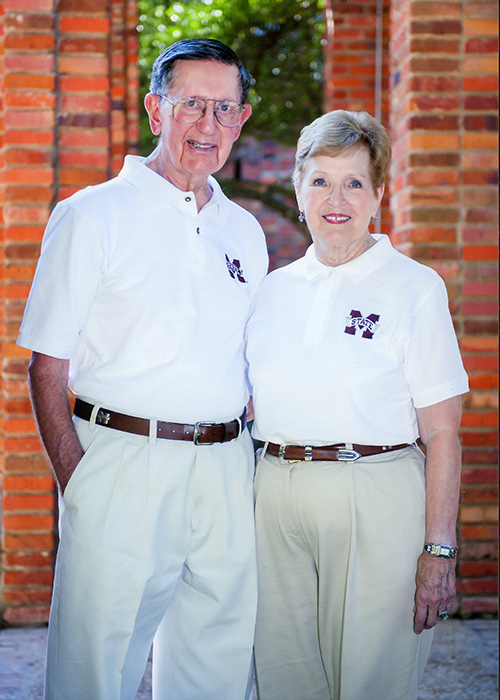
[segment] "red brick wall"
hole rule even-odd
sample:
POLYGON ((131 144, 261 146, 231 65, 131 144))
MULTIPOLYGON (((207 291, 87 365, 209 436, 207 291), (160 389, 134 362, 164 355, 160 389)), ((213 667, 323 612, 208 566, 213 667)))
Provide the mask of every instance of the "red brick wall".
MULTIPOLYGON (((330 17, 335 32, 327 37, 325 108, 365 109, 380 116, 391 132, 394 145, 394 165, 383 212, 380 227, 407 253, 436 268, 445 278, 472 388, 465 403, 462 439, 464 450, 464 481, 460 526, 460 609, 464 614, 495 611, 497 543, 495 498, 497 475, 496 434, 496 228, 497 224, 496 195, 497 3, 490 0, 396 0, 334 0, 330 17)), ((0 472, 3 500, 0 607, 4 625, 46 621, 52 578, 55 504, 51 476, 34 427, 26 385, 27 353, 15 346, 19 322, 34 270, 44 226, 53 203, 81 187, 107 178, 119 169, 124 152, 137 150, 137 87, 135 21, 136 0, 4 0, 0 7, 0 249, 1 285, 0 328, 3 362, 0 374, 0 472)), ((307 243, 297 228, 254 202, 249 202, 267 228, 273 267, 299 255, 307 243)), ((286 184, 282 174, 291 169, 291 156, 266 143, 243 168, 242 176, 286 184)))
POLYGON ((466 368, 470 377, 471 392, 465 397, 461 436, 463 448, 463 485, 459 527, 461 556, 459 566, 459 603, 462 613, 497 612, 497 501, 498 465, 497 438, 497 242, 498 228, 497 211, 498 5, 496 1, 466 0, 445 2, 401 0, 392 4, 390 58, 391 90, 390 122, 394 148, 391 209, 393 217, 393 238, 404 252, 436 269, 445 279, 466 368))
POLYGON ((392 240, 403 252, 436 269, 446 281, 455 323, 472 389, 465 399, 461 436, 464 457, 462 501, 459 526, 461 557, 459 567, 459 609, 465 614, 497 612, 497 496, 498 470, 497 430, 497 255, 498 215, 497 211, 498 7, 496 0, 396 0, 358 0, 354 2, 331 0, 326 19, 333 31, 327 36, 325 108, 365 109, 378 116, 389 129, 393 144, 393 164, 389 186, 390 204, 385 196, 381 231, 391 233, 392 240))
MULTIPOLYGON (((354 3, 349 0, 328 0, 326 10, 327 28, 325 58, 325 89, 324 110, 341 109, 358 111, 365 110, 377 118, 387 129, 389 125, 389 79, 388 50, 390 26, 389 22, 390 0, 358 0, 354 3)), ((388 181, 376 230, 383 233, 389 233, 391 224, 389 206, 391 183, 388 181)))
POLYGON ((136 151, 138 135, 136 3, 123 0, 5 0, 0 7, 0 162, 2 166, 0 244, 3 295, 1 303, 3 364, 0 376, 1 423, 0 428, 0 469, 3 491, 1 582, 2 622, 10 624, 46 621, 50 602, 54 541, 54 493, 52 479, 37 437, 26 386, 27 353, 14 345, 20 320, 39 251, 39 244, 50 210, 56 201, 87 185, 103 181, 119 170, 124 153, 136 151))

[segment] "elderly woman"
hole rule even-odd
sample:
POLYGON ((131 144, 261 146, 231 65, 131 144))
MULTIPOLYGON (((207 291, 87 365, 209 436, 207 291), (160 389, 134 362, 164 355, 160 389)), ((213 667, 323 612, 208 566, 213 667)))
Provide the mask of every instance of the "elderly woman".
POLYGON ((314 243, 302 258, 270 274, 261 287, 249 326, 247 351, 255 406, 254 437, 264 442, 258 463, 255 483, 260 604, 256 637, 257 682, 260 700, 408 700, 417 698, 417 685, 427 660, 434 625, 452 610, 455 593, 456 523, 459 495, 461 394, 469 390, 448 308, 445 284, 435 272, 394 250, 388 236, 369 233, 382 198, 391 149, 385 130, 369 114, 335 111, 322 116, 302 131, 297 150, 294 184, 301 218, 305 218, 314 243), (415 443, 420 437, 426 457, 415 443))

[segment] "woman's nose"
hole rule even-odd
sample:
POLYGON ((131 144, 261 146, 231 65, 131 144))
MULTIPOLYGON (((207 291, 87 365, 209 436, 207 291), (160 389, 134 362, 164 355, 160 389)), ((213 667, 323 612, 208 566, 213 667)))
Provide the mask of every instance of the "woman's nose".
POLYGON ((344 193, 341 187, 331 187, 328 196, 328 200, 330 204, 336 203, 340 203, 345 201, 344 193))

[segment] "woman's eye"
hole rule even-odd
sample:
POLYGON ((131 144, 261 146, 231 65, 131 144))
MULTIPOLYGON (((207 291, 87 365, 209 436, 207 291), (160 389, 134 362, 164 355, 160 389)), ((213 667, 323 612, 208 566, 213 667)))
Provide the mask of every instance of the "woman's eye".
POLYGON ((326 182, 324 178, 315 178, 312 183, 314 187, 315 186, 319 186, 320 187, 325 186, 326 182))
POLYGON ((354 180, 350 182, 350 187, 355 189, 360 188, 362 188, 362 183, 358 180, 354 180))

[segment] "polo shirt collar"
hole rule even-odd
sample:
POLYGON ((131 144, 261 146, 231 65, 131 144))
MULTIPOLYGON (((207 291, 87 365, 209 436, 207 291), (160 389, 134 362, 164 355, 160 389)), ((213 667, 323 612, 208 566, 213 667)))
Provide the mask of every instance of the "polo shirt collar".
MULTIPOLYGON (((145 158, 140 156, 126 155, 122 169, 118 176, 126 180, 139 190, 145 196, 157 204, 164 204, 168 202, 184 207, 186 198, 190 194, 194 197, 194 193, 180 190, 167 180, 144 164, 145 158)), ((208 182, 213 192, 211 199, 203 208, 203 212, 213 208, 217 210, 218 217, 224 222, 229 215, 229 202, 223 193, 219 184, 213 177, 209 175, 208 182)))
POLYGON ((387 261, 394 250, 388 236, 384 234, 371 234, 377 243, 361 255, 348 262, 338 266, 333 267, 324 264, 317 259, 315 252, 314 244, 310 245, 306 252, 304 257, 305 273, 307 279, 312 280, 318 278, 330 276, 334 270, 343 274, 352 275, 363 277, 367 276, 387 261))

